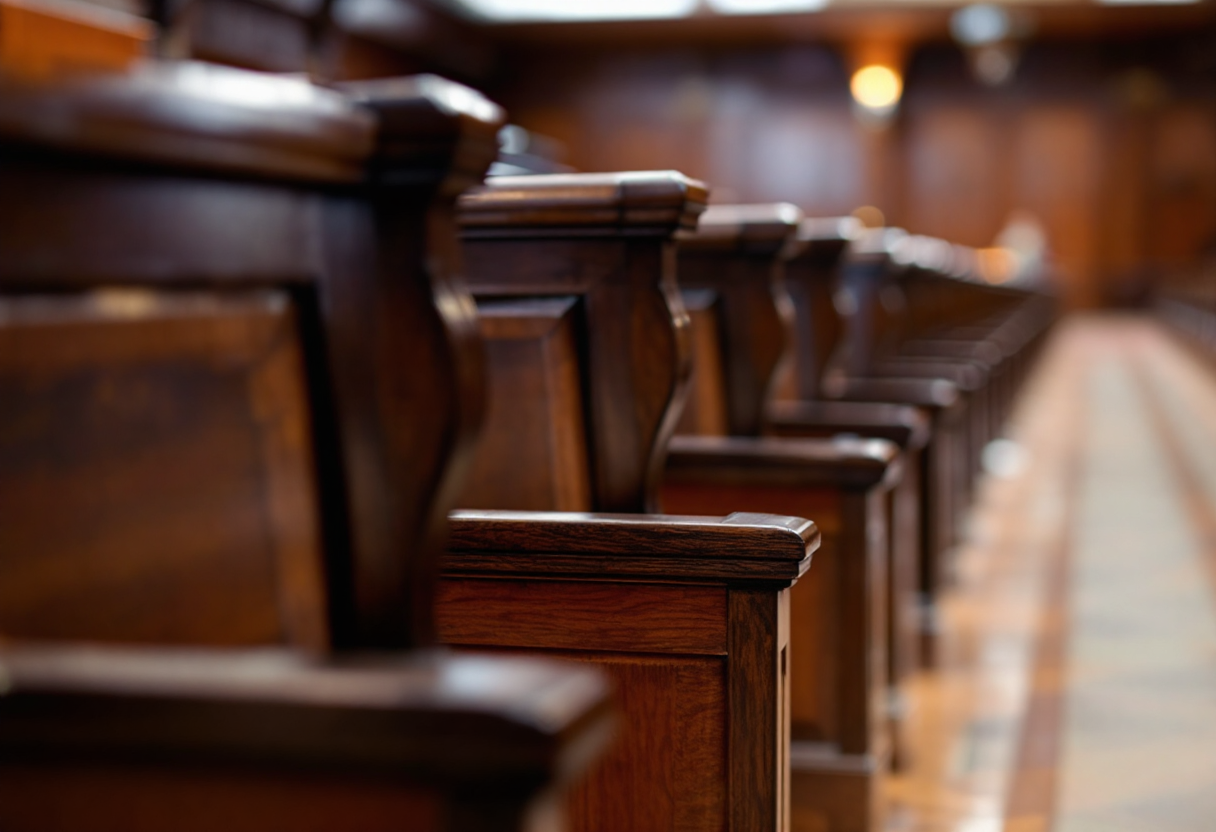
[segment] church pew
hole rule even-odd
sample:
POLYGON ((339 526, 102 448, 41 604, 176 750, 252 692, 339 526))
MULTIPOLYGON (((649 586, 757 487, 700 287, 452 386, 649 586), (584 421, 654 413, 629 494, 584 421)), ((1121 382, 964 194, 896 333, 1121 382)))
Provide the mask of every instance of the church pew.
POLYGON ((625 721, 618 742, 571 801, 574 830, 788 829, 788 741, 789 587, 805 572, 819 536, 814 524, 799 518, 721 512, 726 518, 651 515, 666 446, 687 377, 687 328, 675 283, 673 233, 694 223, 706 200, 705 186, 675 172, 498 177, 460 200, 466 277, 478 304, 491 381, 485 434, 456 514, 439 607, 440 637, 449 644, 540 652, 597 663, 615 679, 625 721))
POLYGON ((788 356, 784 375, 779 372, 767 418, 767 429, 778 435, 808 435, 808 416, 822 421, 824 431, 832 429, 832 422, 864 424, 866 434, 884 436, 904 447, 914 445, 909 417, 918 424, 927 419, 929 428, 923 450, 911 458, 919 481, 919 552, 919 648, 915 651, 924 665, 934 665, 940 631, 936 609, 946 556, 954 543, 961 466, 956 462, 961 449, 964 408, 956 387, 945 380, 852 378, 828 374, 831 360, 845 334, 844 297, 838 295, 838 271, 842 259, 862 229, 854 218, 804 219, 799 232, 801 247, 785 264, 785 282, 793 313, 794 348, 788 356), (892 409, 886 414, 869 410, 876 407, 892 409))
MULTIPOLYGON (((653 506, 658 484, 646 459, 663 456, 664 437, 672 430, 671 400, 680 395, 681 363, 688 361, 686 320, 673 284, 671 267, 641 224, 655 225, 662 178, 635 174, 625 180, 631 190, 616 207, 594 199, 590 186, 604 181, 597 177, 540 177, 497 180, 464 205, 469 277, 491 348, 489 361, 502 380, 496 399, 512 404, 495 427, 492 402, 488 438, 467 501, 478 506, 643 509, 653 506), (524 470, 536 456, 547 460, 528 489, 505 472, 524 470), (603 449, 604 425, 620 424, 624 415, 633 438, 614 427, 618 446, 603 449), (519 400, 539 388, 551 391, 549 404, 525 408, 519 400), (549 448, 542 439, 570 422, 578 426, 573 435, 549 448), (614 274, 611 263, 627 264, 630 275, 628 293, 614 274), (592 475, 613 473, 611 491, 592 475), (641 394, 650 402, 645 408, 627 406, 641 394), (547 383, 536 382, 537 367, 546 367, 547 383), (645 433, 637 433, 638 417, 649 419, 645 433), (578 418, 582 401, 589 403, 587 417, 578 418), (620 242, 601 239, 605 234, 620 235, 620 242), (560 296, 579 291, 579 300, 560 296), (589 446, 585 455, 570 449, 589 446), (597 231, 591 222, 607 224, 597 231)), ((782 442, 749 438, 700 447, 672 442, 661 499, 664 508, 674 481, 673 462, 679 456, 698 482, 724 475, 755 478, 731 499, 721 499, 722 489, 673 508, 681 514, 727 514, 735 506, 765 512, 773 485, 780 487, 791 477, 833 499, 832 483, 862 497, 860 511, 874 511, 865 494, 882 490, 893 474, 894 449, 882 442, 782 442)), ((882 684, 882 644, 869 654, 864 650, 871 614, 881 617, 883 610, 863 600, 846 611, 862 617, 850 623, 852 674, 839 686, 853 685, 855 708, 842 704, 841 713, 861 714, 863 743, 885 748, 866 720, 875 715, 865 684, 882 684)), ((801 665, 791 632, 790 676, 807 704, 817 701, 820 686, 834 697, 838 689, 807 662, 801 665)), ((877 518, 874 550, 867 553, 863 539, 850 576, 882 575, 882 518, 877 518)), ((824 501, 805 501, 788 507, 819 508, 824 501)), ((794 699, 790 713, 811 710, 794 699)), ((820 715, 820 722, 836 720, 836 711, 820 715)), ((675 227, 667 225, 660 239, 668 241, 675 227)), ((791 792, 797 814, 799 793, 791 792)))
POLYGON ((901 287, 908 306, 908 332, 899 347, 902 354, 973 359, 991 368, 993 374, 994 404, 989 423, 989 439, 1001 434, 1016 395, 1054 317, 1053 304, 1044 293, 1031 289, 1035 276, 1017 263, 1014 254, 1004 249, 977 250, 924 237, 912 237, 905 242, 907 266, 901 276, 901 287))
POLYGON ((456 657, 430 648, 435 574, 452 500, 480 418, 482 382, 471 301, 460 286, 452 201, 481 178, 495 153, 500 110, 471 91, 436 79, 403 80, 363 91, 361 103, 304 82, 209 66, 149 64, 128 75, 28 81, 0 77, 0 516, 0 828, 7 830, 421 829, 457 832, 554 828, 563 790, 606 744, 611 723, 605 680, 587 668, 498 657, 456 657))
MULTIPOLYGON (((920 551, 920 458, 928 438, 928 417, 912 408, 878 404, 821 403, 784 408, 778 431, 772 431, 771 389, 795 339, 785 276, 785 263, 809 242, 801 238, 802 212, 789 203, 711 207, 701 218, 697 230, 680 240, 680 282, 693 325, 694 361, 690 398, 677 433, 704 436, 758 436, 775 432, 788 439, 848 435, 892 440, 899 448, 902 473, 883 497, 888 549, 885 567, 886 587, 871 587, 885 607, 885 638, 887 705, 882 709, 889 727, 892 766, 902 767, 910 756, 902 725, 906 710, 902 686, 919 663, 918 578, 920 551)), ((823 489, 807 488, 802 496, 812 505, 826 497, 830 506, 839 502, 841 487, 830 485, 823 489)), ((813 597, 812 583, 827 572, 818 569, 793 593, 794 603, 813 597)), ((687 441, 679 437, 672 442, 669 468, 680 466, 687 441)), ((815 515, 821 530, 841 524, 830 508, 815 515)), ((819 562, 838 547, 836 539, 826 531, 819 562)), ((842 529, 839 538, 860 541, 865 535, 842 529)), ((847 453, 839 441, 833 446, 843 461, 847 453)), ((843 658, 832 653, 818 660, 831 663, 843 658)), ((803 675, 810 678, 818 675, 809 664, 803 675)), ((798 661, 811 657, 795 650, 798 661)))
POLYGON ((969 501, 974 476, 977 471, 988 424, 990 381, 988 370, 973 361, 956 359, 902 356, 898 350, 907 310, 898 280, 906 265, 897 257, 907 236, 901 229, 868 229, 851 243, 840 269, 837 304, 844 320, 843 334, 831 359, 827 377, 839 375, 849 379, 883 377, 939 379, 948 381, 958 389, 963 405, 961 444, 957 445, 954 463, 955 515, 952 519, 952 543, 957 542, 962 513, 969 501))

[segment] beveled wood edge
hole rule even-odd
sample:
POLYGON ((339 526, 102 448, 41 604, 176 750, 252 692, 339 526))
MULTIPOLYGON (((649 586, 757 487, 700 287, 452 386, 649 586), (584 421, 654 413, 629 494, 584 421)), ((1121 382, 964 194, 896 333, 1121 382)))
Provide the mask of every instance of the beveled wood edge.
POLYGON ((542 235, 557 231, 587 233, 594 229, 608 229, 622 233, 668 235, 678 229, 694 227, 708 200, 708 186, 675 171, 639 171, 635 172, 494 177, 481 186, 465 193, 458 202, 458 218, 464 237, 499 236, 509 230, 512 234, 542 235))
POLYGON ((635 560, 668 565, 672 571, 686 568, 680 561, 700 560, 720 566, 732 563, 745 570, 755 568, 760 578, 767 562, 804 563, 818 546, 821 534, 813 522, 802 518, 766 514, 738 513, 722 517, 665 515, 460 510, 450 514, 449 566, 477 553, 506 553, 528 555, 559 555, 579 558, 605 556, 622 561, 635 560))
POLYGON ((95 759, 210 761, 247 764, 287 764, 350 772, 440 774, 463 781, 537 778, 537 784, 581 771, 607 742, 612 722, 608 683, 597 669, 537 658, 458 655, 439 649, 396 655, 359 655, 328 662, 283 649, 227 649, 112 647, 10 643, 0 649, 0 760, 58 758, 80 753, 95 759))
POLYGON ((376 154, 376 173, 389 183, 400 181, 410 184, 417 182, 427 166, 444 178, 444 190, 451 197, 482 183, 486 172, 498 154, 498 132, 507 122, 505 110, 474 89, 432 74, 342 83, 335 88, 377 114, 379 123, 376 154))
POLYGON ((788 431, 797 431, 800 427, 811 428, 838 426, 841 433, 853 432, 864 436, 869 429, 883 429, 901 437, 895 440, 901 447, 916 450, 924 447, 929 439, 931 427, 929 417, 914 405, 874 402, 822 401, 777 401, 769 403, 766 414, 767 422, 774 432, 783 435, 788 431))
POLYGON ((354 182, 360 180, 375 137, 375 117, 342 94, 313 85, 302 78, 279 76, 199 62, 139 61, 129 72, 34 79, 0 76, 0 135, 7 141, 81 154, 120 158, 161 167, 316 182, 354 182))
POLYGON ((779 485, 795 487, 838 487, 850 489, 868 489, 876 486, 887 487, 897 482, 902 470, 898 446, 888 440, 841 436, 829 439, 805 439, 770 437, 677 436, 669 443, 665 476, 666 482, 702 484, 779 485))
POLYGON ((773 254, 780 253, 787 258, 795 255, 800 247, 796 239, 803 217, 802 210, 789 202, 752 204, 710 205, 701 216, 695 230, 681 231, 677 236, 681 253, 694 254, 728 251, 773 254))

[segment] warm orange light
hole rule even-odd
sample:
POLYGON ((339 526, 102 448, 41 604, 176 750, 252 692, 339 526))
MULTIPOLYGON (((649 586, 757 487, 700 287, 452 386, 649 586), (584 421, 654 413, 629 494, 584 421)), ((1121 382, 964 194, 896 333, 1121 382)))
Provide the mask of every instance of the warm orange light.
POLYGON ((886 66, 875 64, 861 68, 852 76, 850 87, 853 98, 860 106, 873 111, 887 111, 893 109, 898 102, 902 93, 902 79, 898 73, 886 66))

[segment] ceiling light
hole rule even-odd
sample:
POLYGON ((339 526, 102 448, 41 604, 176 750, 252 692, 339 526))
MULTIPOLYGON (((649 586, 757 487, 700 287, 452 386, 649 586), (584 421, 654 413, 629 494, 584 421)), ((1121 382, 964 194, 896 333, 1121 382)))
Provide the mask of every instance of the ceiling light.
POLYGON ((850 84, 851 93, 858 105, 877 114, 884 114, 893 111, 902 94, 902 78, 890 67, 874 64, 858 69, 852 77, 850 84))

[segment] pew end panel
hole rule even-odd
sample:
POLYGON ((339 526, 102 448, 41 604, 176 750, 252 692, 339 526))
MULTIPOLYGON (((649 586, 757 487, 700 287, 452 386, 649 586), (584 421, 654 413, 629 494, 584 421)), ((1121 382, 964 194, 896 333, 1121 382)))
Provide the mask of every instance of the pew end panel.
POLYGON ((676 437, 671 443, 662 497, 665 510, 710 512, 725 507, 801 512, 816 517, 823 539, 813 568, 791 589, 791 656, 792 800, 802 813, 794 816, 794 828, 863 828, 855 824, 874 822, 879 777, 889 757, 886 616, 888 539, 886 522, 887 492, 901 477, 898 449, 884 440, 772 440, 741 438, 676 437), (817 804, 806 794, 825 795, 837 789, 843 770, 849 799, 834 796, 817 804))
POLYGON ((923 408, 876 403, 820 401, 776 401, 769 406, 767 428, 772 435, 789 438, 847 436, 862 435, 886 439, 900 447, 903 475, 888 494, 887 514, 891 551, 888 570, 887 619, 890 733, 892 764, 895 770, 905 770, 911 761, 910 739, 907 735, 908 699, 904 687, 921 664, 921 623, 920 571, 924 560, 924 536, 922 532, 922 469, 931 435, 931 417, 923 408))
MULTIPOLYGON (((673 234, 695 225, 709 194, 704 184, 672 171, 630 173, 499 177, 460 199, 460 219, 469 286, 479 303, 512 299, 577 298, 572 327, 576 335, 578 366, 583 379, 584 415, 591 507, 600 511, 646 511, 652 507, 667 439, 674 430, 689 371, 688 319, 676 288, 673 234)), ((511 445, 512 434, 491 422, 484 447, 511 445)), ((477 497, 484 504, 517 496, 482 494, 477 497)), ((488 345, 491 352, 498 350, 497 338, 488 345)), ((556 507, 547 504, 526 506, 532 509, 556 507)))
POLYGON ((594 830, 695 828, 782 829, 788 825, 789 587, 805 573, 820 536, 815 525, 801 518, 751 514, 705 517, 462 511, 452 514, 452 541, 441 587, 438 628, 445 643, 471 648, 534 652, 597 664, 613 678, 625 723, 616 744, 570 801, 577 828, 594 830))

